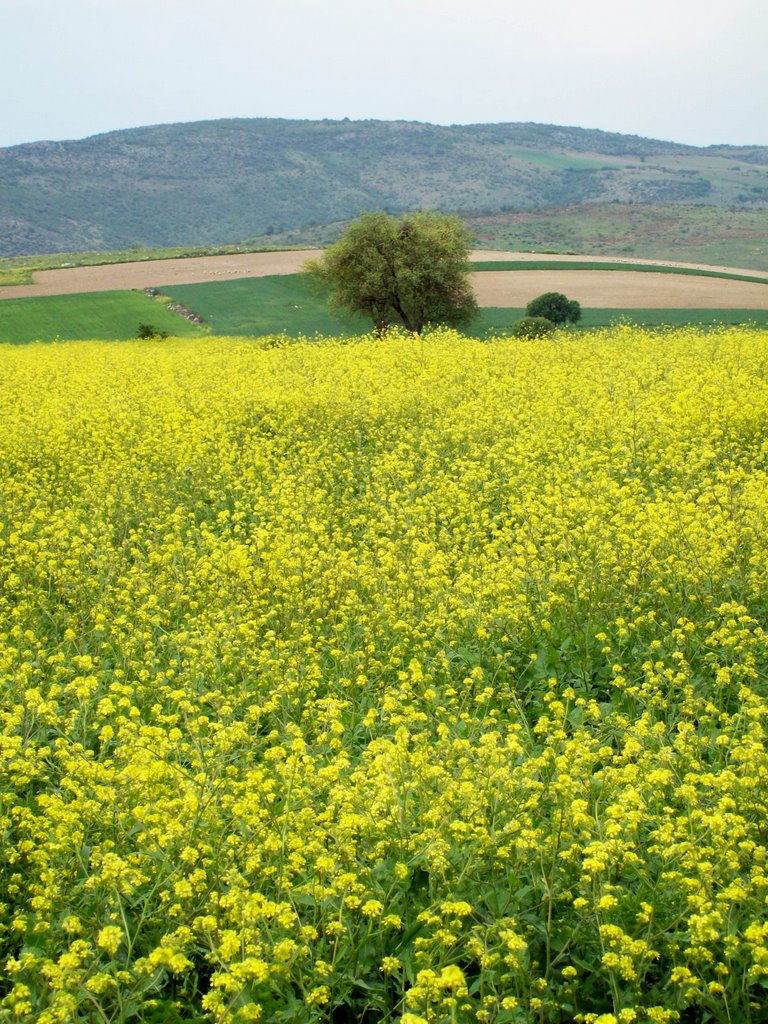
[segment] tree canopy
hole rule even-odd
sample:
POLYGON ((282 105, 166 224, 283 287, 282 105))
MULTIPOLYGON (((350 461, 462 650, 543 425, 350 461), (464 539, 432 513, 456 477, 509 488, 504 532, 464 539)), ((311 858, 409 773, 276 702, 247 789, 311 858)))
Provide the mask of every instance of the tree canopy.
POLYGON ((427 324, 461 326, 470 322, 477 312, 477 305, 469 279, 470 265, 468 261, 470 234, 457 217, 431 212, 419 212, 396 219, 383 212, 366 213, 352 224, 340 240, 326 250, 321 257, 308 263, 306 269, 311 278, 329 290, 331 306, 337 310, 361 314, 371 319, 377 331, 383 334, 389 326, 400 325, 419 335, 427 324))
POLYGON ((569 300, 564 294, 556 292, 547 292, 528 303, 525 314, 529 317, 543 317, 555 324, 562 324, 567 322, 575 323, 581 318, 581 306, 577 300, 569 300))

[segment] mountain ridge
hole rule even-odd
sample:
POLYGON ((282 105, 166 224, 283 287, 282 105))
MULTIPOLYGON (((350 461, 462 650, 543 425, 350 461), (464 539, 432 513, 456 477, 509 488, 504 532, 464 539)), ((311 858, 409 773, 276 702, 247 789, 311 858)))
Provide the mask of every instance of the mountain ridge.
POLYGON ((768 209, 768 147, 719 145, 703 147, 591 129, 524 122, 446 126, 412 121, 227 118, 113 130, 76 140, 30 142, 0 149, 0 256, 49 252, 150 246, 222 244, 350 219, 364 209, 381 208, 394 212, 429 207, 469 215, 609 202, 687 204, 768 209))
POLYGON ((459 122, 447 123, 400 119, 365 118, 361 119, 336 118, 309 119, 274 117, 227 117, 186 121, 161 122, 95 132, 86 136, 62 139, 50 139, 42 138, 0 147, 0 151, 35 146, 54 146, 75 144, 124 135, 128 133, 150 131, 167 128, 187 128, 210 124, 225 124, 230 123, 286 125, 388 125, 397 127, 410 126, 447 130, 514 128, 534 131, 541 129, 549 135, 553 132, 597 138, 604 138, 668 148, 675 151, 720 154, 724 152, 749 152, 759 150, 765 151, 765 159, 768 163, 768 146, 752 144, 715 143, 703 146, 629 133, 623 133, 604 129, 586 128, 575 125, 556 125, 543 122, 459 122))

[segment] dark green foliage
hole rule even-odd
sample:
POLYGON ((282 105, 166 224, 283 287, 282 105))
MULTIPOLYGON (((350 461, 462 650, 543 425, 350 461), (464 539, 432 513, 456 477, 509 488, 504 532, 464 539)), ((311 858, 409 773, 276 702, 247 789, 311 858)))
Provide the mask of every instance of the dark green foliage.
POLYGON ((577 300, 569 300, 563 293, 553 292, 547 292, 528 303, 526 310, 527 318, 545 318, 554 324, 575 323, 581 318, 581 306, 577 300))
POLYGON ((168 332, 160 330, 151 324, 140 323, 137 330, 136 337, 140 339, 164 339, 168 337, 168 332))
POLYGON ((399 325, 419 335, 427 324, 464 326, 472 320, 478 309, 469 279, 469 234, 457 218, 432 212, 410 214, 398 220, 383 212, 367 213, 351 225, 343 237, 320 257, 307 265, 307 275, 321 287, 328 289, 332 308, 351 314, 360 314, 372 320, 376 330, 383 334, 389 326, 399 325))
POLYGON ((550 320, 544 317, 538 316, 526 316, 519 320, 513 325, 512 334, 516 337, 527 339, 539 338, 547 335, 556 329, 556 325, 550 320))

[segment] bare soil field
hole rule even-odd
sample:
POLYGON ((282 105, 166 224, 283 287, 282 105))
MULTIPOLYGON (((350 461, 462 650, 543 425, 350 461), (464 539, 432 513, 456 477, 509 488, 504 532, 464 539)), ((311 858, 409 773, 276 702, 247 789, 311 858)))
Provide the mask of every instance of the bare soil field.
POLYGON ((564 270, 525 271, 489 271, 472 275, 478 303, 482 307, 524 307, 532 299, 546 291, 557 291, 577 300, 585 307, 635 309, 653 308, 768 309, 768 285, 733 280, 664 273, 621 271, 574 271, 564 270))
MULTIPOLYGON (((587 306, 618 308, 768 308, 768 287, 756 283, 675 274, 631 273, 632 264, 668 266, 672 265, 739 272, 738 268, 705 267, 694 264, 675 264, 649 260, 622 260, 588 257, 590 262, 627 262, 628 271, 568 271, 567 262, 584 261, 585 257, 475 250, 471 258, 478 261, 514 260, 537 261, 544 259, 564 263, 564 270, 508 271, 486 271, 472 276, 480 306, 519 307, 545 291, 561 291, 587 306)), ((33 284, 0 287, 0 299, 144 288, 297 273, 308 259, 318 256, 322 250, 309 250, 243 254, 148 261, 40 271, 33 272, 33 284)), ((768 278, 768 272, 740 271, 749 275, 768 278)))
POLYGON ((33 284, 0 287, 0 298, 13 298, 146 288, 177 284, 188 284, 281 274, 296 274, 306 261, 321 254, 321 249, 264 253, 256 253, 146 261, 38 271, 33 271, 33 284))

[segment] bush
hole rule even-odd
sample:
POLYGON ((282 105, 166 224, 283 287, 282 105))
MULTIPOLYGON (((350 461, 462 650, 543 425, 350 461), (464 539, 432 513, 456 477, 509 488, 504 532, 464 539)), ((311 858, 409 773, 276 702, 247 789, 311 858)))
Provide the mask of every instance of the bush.
POLYGON ((542 337, 550 333, 555 330, 556 324, 549 319, 541 316, 527 316, 517 321, 513 326, 512 333, 514 337, 530 339, 542 337))
POLYGON ((151 324, 140 323, 136 335, 137 339, 164 339, 168 337, 168 332, 159 330, 151 324))
POLYGON ((556 325, 567 323, 576 323, 581 317, 581 306, 577 300, 569 300, 563 293, 549 292, 541 295, 530 302, 526 308, 527 317, 542 317, 546 318, 556 325))

